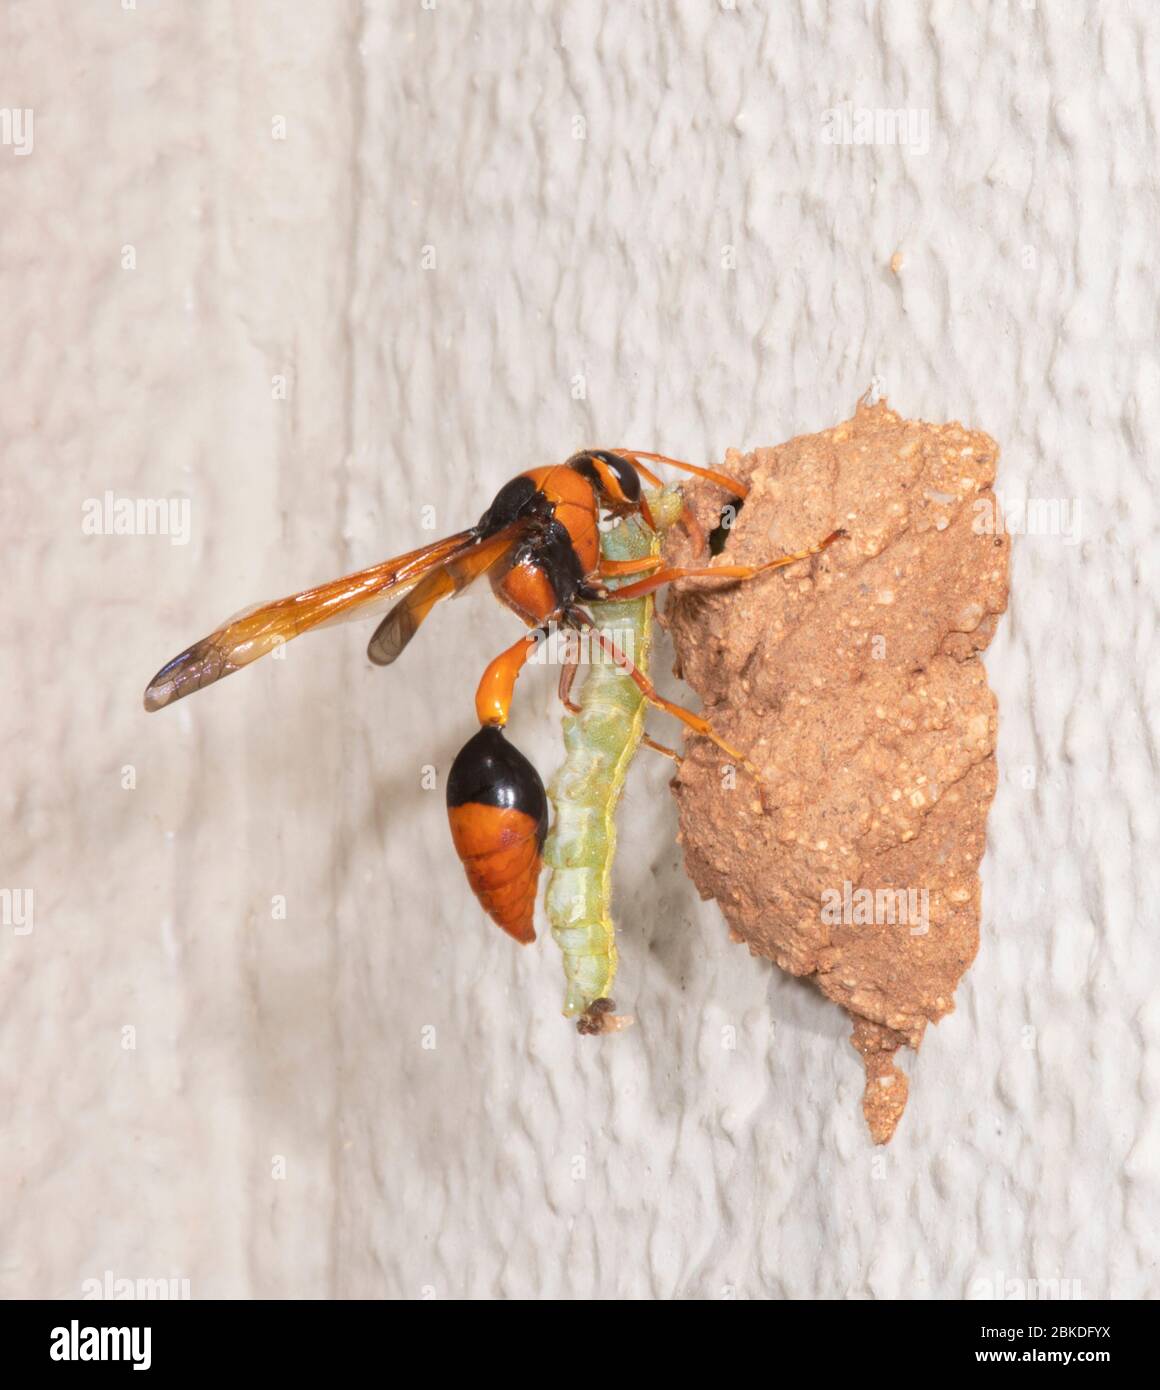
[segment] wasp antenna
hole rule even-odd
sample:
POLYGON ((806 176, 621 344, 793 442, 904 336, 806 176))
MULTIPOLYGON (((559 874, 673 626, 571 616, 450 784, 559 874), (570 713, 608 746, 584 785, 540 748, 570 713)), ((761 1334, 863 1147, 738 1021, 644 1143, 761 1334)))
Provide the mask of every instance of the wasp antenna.
POLYGON ((702 467, 656 453, 624 449, 623 453, 634 461, 642 458, 668 465, 714 483, 733 495, 743 499, 749 494, 747 485, 720 471, 702 467))

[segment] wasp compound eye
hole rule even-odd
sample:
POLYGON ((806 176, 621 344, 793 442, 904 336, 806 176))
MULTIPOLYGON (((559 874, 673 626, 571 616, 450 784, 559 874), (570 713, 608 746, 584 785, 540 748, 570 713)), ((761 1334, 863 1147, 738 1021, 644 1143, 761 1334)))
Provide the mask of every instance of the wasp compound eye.
POLYGON ((491 919, 516 940, 526 944, 535 940, 533 921, 543 844, 548 824, 547 798, 541 778, 527 758, 508 742, 499 726, 482 727, 463 747, 452 765, 447 784, 447 804, 453 842, 465 869, 470 886, 491 919))
POLYGON ((608 451, 601 450, 594 453, 594 457, 602 461, 614 477, 624 498, 632 502, 639 501, 641 494, 640 478, 635 469, 626 459, 608 451))

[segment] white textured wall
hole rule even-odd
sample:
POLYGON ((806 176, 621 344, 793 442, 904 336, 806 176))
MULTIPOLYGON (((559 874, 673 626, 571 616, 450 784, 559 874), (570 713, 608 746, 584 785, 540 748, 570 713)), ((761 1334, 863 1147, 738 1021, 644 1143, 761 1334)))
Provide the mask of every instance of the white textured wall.
MULTIPOLYGON (((966 1296, 980 1279, 1069 1277, 1095 1296, 1155 1294, 1160 1138, 1156 593, 1159 400, 1155 242, 1160 14, 1149 4, 713 3, 279 3, 9 2, 0 17, 0 107, 34 110, 32 153, 0 145, 0 403, 4 528, 2 886, 34 891, 34 931, 0 936, 0 1294, 76 1294, 91 1276, 188 1277, 194 1295, 966 1296), (560 967, 552 941, 522 952, 482 921, 449 847, 441 794, 420 790, 420 766, 447 763, 471 730, 473 681, 512 623, 483 593, 440 613, 394 672, 368 668, 361 627, 324 634, 177 708, 146 718, 140 690, 157 665, 229 612, 418 544, 424 505, 447 531, 473 520, 502 480, 586 442, 650 446, 699 460, 835 423, 875 375, 903 412, 985 428, 1001 442, 1003 496, 1082 499, 1083 543, 1028 536, 1014 547, 1011 610, 986 661, 1001 704, 1000 784, 986 863, 983 944, 952 1017, 928 1034, 895 1143, 873 1151, 860 1116, 861 1069, 837 1010, 736 947, 681 874, 664 761, 643 759, 631 776, 617 884, 624 958, 618 999, 639 1021, 625 1037, 582 1041, 559 1019, 560 967), (191 499, 192 541, 80 534, 83 501, 104 494, 191 499), (930 151, 823 144, 823 111, 841 102, 930 111, 930 151)), ((559 758, 553 676, 526 676, 513 733, 546 773, 559 758)))

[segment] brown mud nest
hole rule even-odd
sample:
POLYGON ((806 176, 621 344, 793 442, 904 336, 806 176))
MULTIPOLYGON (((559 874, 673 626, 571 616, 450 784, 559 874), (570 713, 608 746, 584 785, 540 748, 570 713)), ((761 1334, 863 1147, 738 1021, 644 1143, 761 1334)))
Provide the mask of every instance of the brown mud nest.
MULTIPOLYGON (((723 469, 749 485, 748 496, 728 533, 724 556, 731 563, 754 563, 807 548, 838 527, 849 533, 817 557, 742 584, 690 580, 675 587, 666 613, 682 675, 697 692, 719 735, 745 752, 762 776, 763 787, 706 739, 692 739, 674 786, 688 872, 703 896, 717 899, 734 937, 795 976, 812 978, 822 992, 849 1012, 867 1076, 863 1110, 875 1142, 889 1140, 907 1102, 907 1078, 893 1063, 898 1047, 918 1048, 927 1025, 953 1010, 954 988, 978 950, 984 822, 996 787, 996 705, 980 658, 1007 603, 1008 544, 992 489, 999 448, 982 432, 905 420, 881 401, 834 428, 744 455, 731 450, 723 469)), ((724 499, 718 487, 697 482, 687 495, 706 533, 718 525, 724 499)), ((704 564, 688 534, 670 533, 666 561, 704 564)))

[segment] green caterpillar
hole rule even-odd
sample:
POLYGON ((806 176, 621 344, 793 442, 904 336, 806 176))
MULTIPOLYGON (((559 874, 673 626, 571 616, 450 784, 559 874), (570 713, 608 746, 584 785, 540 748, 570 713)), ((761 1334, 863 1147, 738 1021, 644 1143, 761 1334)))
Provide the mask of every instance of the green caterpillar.
MULTIPOLYGON (((611 875, 616 842, 615 812, 629 766, 642 738, 646 703, 637 685, 594 647, 577 703, 580 713, 564 718, 565 760, 547 791, 554 810, 552 830, 543 850, 547 868, 546 907, 553 937, 562 950, 566 983, 564 1015, 579 1018, 581 1032, 601 1032, 611 1026, 611 992, 618 960, 611 909, 611 875)), ((609 560, 637 560, 659 552, 659 531, 676 522, 683 508, 678 488, 669 488, 647 495, 657 532, 634 515, 602 534, 602 555, 609 560)), ((651 595, 621 602, 612 599, 590 605, 594 623, 647 674, 655 603, 651 595)))

